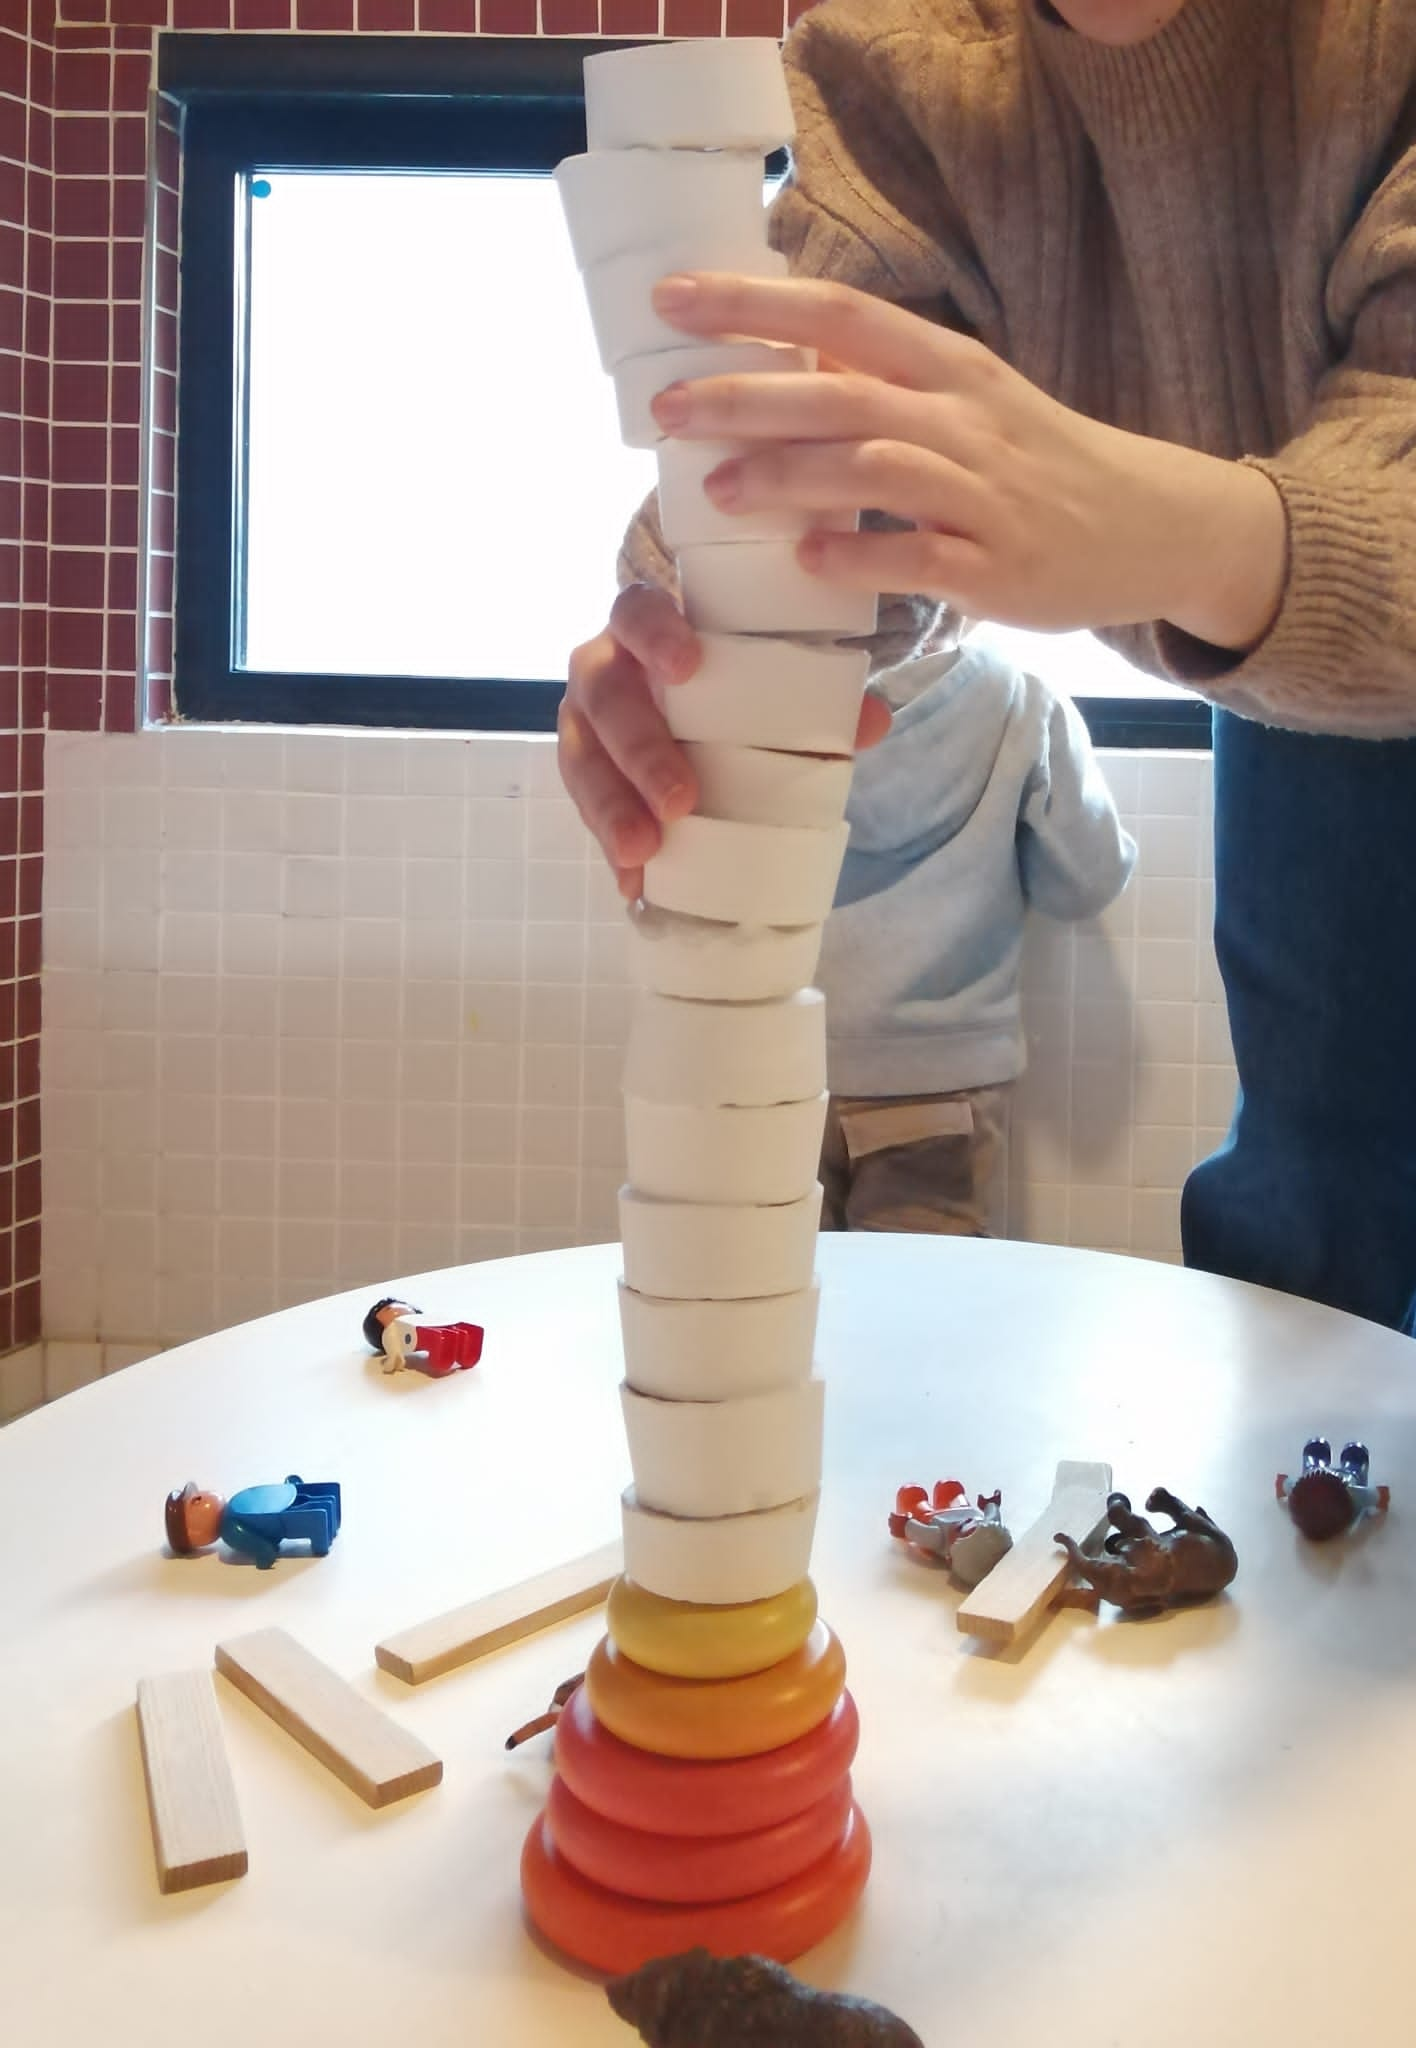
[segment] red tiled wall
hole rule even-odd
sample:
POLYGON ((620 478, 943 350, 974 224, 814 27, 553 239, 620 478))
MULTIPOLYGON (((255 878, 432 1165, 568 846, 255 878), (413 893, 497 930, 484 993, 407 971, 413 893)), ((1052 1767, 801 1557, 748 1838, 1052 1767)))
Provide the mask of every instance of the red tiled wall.
POLYGON ((45 686, 49 581, 48 535, 51 458, 54 34, 51 0, 47 10, 36 4, 29 24, 0 27, 0 1349, 33 1340, 39 1329, 40 1135, 39 1123, 40 924, 45 686))
POLYGON ((154 47, 157 30, 606 36, 780 34, 810 0, 58 0, 17 0, 7 0, 17 25, 0 28, 0 1348, 31 1340, 39 1330, 39 998, 43 729, 133 731, 139 711, 138 631, 146 620, 146 715, 163 717, 171 703, 179 151, 169 112, 158 105, 154 150, 157 195, 152 254, 156 309, 151 347, 145 352, 142 309, 154 47), (149 382, 148 447, 141 446, 145 369, 149 382))
MULTIPOLYGON (((139 707, 138 663, 142 359, 140 320, 146 197, 147 123, 155 30, 624 35, 783 34, 786 14, 803 12, 803 0, 60 0, 56 56, 55 282, 53 572, 48 717, 56 729, 133 730, 139 707)), ((158 307, 154 345, 148 512, 151 521, 147 623, 148 715, 162 717, 170 706, 173 586, 177 157, 175 133, 160 115, 155 270, 158 307)))

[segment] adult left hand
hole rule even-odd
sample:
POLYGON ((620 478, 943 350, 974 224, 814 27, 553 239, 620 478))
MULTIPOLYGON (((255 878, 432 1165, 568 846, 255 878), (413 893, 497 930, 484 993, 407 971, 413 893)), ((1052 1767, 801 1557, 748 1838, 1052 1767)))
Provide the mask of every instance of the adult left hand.
POLYGON ((1050 632, 1166 620, 1201 640, 1238 651, 1256 645, 1277 615, 1286 571, 1287 529, 1282 500, 1263 473, 1172 444, 1125 432, 1071 411, 1042 392, 981 344, 848 287, 804 279, 774 281, 701 273, 664 279, 654 291, 656 310, 677 329, 706 336, 729 333, 817 348, 827 373, 731 376, 671 385, 653 403, 659 426, 674 438, 745 443, 750 450, 712 471, 704 488, 722 510, 882 511, 913 523, 912 532, 847 534, 816 531, 799 545, 804 568, 851 588, 936 596, 966 616, 1050 632))

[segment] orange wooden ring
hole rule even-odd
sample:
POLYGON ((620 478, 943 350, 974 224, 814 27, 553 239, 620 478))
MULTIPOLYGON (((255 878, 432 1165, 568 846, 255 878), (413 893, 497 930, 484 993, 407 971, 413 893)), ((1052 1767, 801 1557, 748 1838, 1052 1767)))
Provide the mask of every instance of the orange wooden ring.
POLYGON ((559 1776, 553 1780, 545 1816, 547 1831, 559 1855, 583 1876, 615 1892, 639 1899, 671 1903, 700 1903, 736 1899, 786 1883, 828 1854, 842 1839, 853 1805, 849 1774, 824 1799, 774 1826, 731 1836, 701 1837, 665 1836, 622 1827, 581 1804, 559 1776))
POLYGON ((624 1897, 579 1875, 555 1850, 542 1816, 533 1824, 521 1854, 521 1884, 528 1915, 541 1934, 569 1956, 600 1971, 615 1974, 632 1972, 651 1960, 701 1946, 724 1958, 753 1952, 788 1964, 831 1934, 855 1906, 870 1872, 870 1832, 858 1807, 853 1807, 843 1837, 827 1855, 789 1882, 734 1901, 688 1905, 645 1902, 624 1897))
POLYGON ((786 1819, 822 1799, 851 1767, 859 1741, 859 1720, 851 1694, 846 1691, 823 1723, 793 1743, 753 1757, 722 1761, 693 1761, 657 1756, 621 1742, 596 1719, 582 1684, 560 1716, 555 1729, 555 1763, 560 1774, 583 1805, 624 1826, 652 1833, 691 1836, 744 1833, 786 1819))
POLYGON ((594 1647, 583 1685, 597 1718, 623 1741, 657 1754, 688 1759, 721 1759, 749 1756, 787 1745, 809 1731, 829 1714, 845 1686, 845 1657, 839 1641, 824 1623, 818 1622, 799 1651, 762 1671, 720 1681, 678 1679, 651 1672, 623 1657, 606 1637, 594 1647))

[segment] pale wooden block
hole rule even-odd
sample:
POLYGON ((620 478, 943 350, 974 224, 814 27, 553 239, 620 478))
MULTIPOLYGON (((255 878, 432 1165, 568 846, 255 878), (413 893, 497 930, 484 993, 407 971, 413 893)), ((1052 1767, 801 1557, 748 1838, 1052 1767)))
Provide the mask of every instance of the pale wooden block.
POLYGON ((372 1807, 381 1807, 441 1782, 443 1762, 410 1732, 381 1711, 284 1631, 271 1627, 216 1646, 216 1665, 223 1675, 372 1807))
POLYGON ((140 1679, 137 1690, 137 1714, 160 1891, 170 1894, 244 1876, 248 1867, 248 1854, 211 1676, 200 1669, 140 1679))
POLYGON ((794 121, 778 44, 773 38, 735 37, 656 43, 600 53, 584 60, 584 79, 587 140, 590 152, 635 148, 752 151, 760 158, 793 139, 794 121))
POLYGON ((959 1631, 1006 1645, 1024 1638, 1044 1617, 1068 1579, 1071 1563, 1054 1541, 1057 1532, 1072 1536, 1081 1546, 1090 1543, 1107 1521, 1107 1499, 1114 1485, 1110 1464, 1064 1461, 1058 1464, 1053 1496, 1046 1510, 956 1611, 959 1631))
POLYGON ((812 983, 823 941, 821 924, 793 927, 745 926, 688 917, 640 902, 629 909, 628 971, 632 980, 642 987, 665 995, 720 1002, 753 1002, 786 996, 812 983))
POLYGON ((380 1667, 413 1686, 501 1649, 547 1627, 602 1605, 623 1567, 622 1543, 616 1541, 580 1558, 393 1635, 376 1645, 375 1656, 380 1667))

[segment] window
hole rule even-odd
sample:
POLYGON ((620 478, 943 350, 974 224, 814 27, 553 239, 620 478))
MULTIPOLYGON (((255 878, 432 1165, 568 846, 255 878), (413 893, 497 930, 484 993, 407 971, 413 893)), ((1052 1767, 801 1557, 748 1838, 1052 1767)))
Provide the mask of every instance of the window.
MULTIPOLYGON (((184 103, 176 684, 179 713, 193 719, 551 730, 569 648, 603 622, 613 593, 616 540, 653 478, 653 456, 619 445, 611 381, 601 376, 550 170, 584 143, 579 70, 588 46, 561 41, 299 38, 166 37, 160 83, 184 103)), ((1119 744, 1206 744, 1205 708, 1146 681, 1091 643, 998 634, 1001 645, 1079 691, 1097 737, 1119 744)))

